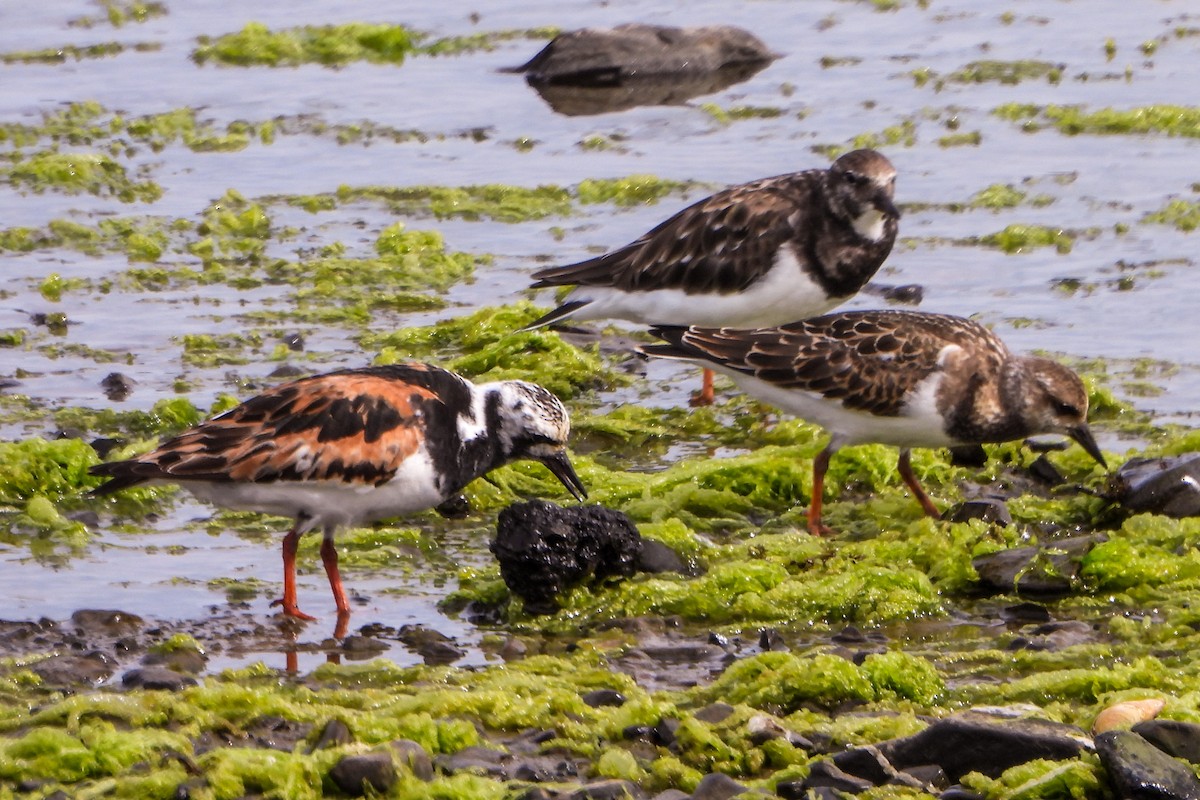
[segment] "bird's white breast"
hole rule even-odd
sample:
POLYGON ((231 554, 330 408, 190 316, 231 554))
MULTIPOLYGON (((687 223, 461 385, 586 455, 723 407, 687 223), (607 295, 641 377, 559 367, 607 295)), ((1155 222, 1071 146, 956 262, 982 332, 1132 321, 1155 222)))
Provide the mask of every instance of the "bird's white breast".
POLYGON ((780 249, 771 268, 744 291, 724 294, 713 292, 688 294, 678 289, 664 289, 628 292, 608 287, 579 286, 568 295, 567 301, 586 301, 590 303, 572 315, 577 319, 623 319, 644 324, 694 325, 704 327, 754 328, 782 325, 825 313, 841 302, 841 298, 832 298, 803 270, 789 247, 780 249))

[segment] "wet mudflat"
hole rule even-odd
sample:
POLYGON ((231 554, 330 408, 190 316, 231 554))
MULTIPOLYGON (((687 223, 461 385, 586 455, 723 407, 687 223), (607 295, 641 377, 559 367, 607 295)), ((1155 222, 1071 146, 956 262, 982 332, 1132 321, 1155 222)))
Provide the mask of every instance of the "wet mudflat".
MULTIPOLYGON (((977 4, 830 2, 671 5, 498 3, 463 8, 304 3, 99 5, 83 2, 14 10, 1 34, 0 243, 0 574, 7 603, 0 638, 10 736, 78 712, 55 704, 63 687, 103 702, 156 651, 204 651, 172 670, 202 683, 197 700, 243 734, 271 715, 302 725, 310 740, 358 699, 300 712, 295 694, 314 687, 375 688, 396 704, 406 685, 427 687, 422 730, 362 722, 359 744, 411 738, 436 755, 549 727, 586 763, 556 780, 626 779, 648 789, 694 789, 703 775, 718 770, 769 790, 805 774, 829 744, 882 742, 965 705, 1032 703, 1042 716, 1087 727, 1099 708, 1127 696, 1165 696, 1165 717, 1198 719, 1193 668, 1196 521, 1126 514, 1105 498, 1106 476, 1075 448, 1041 457, 1065 478, 1057 487, 1021 443, 990 448, 983 469, 950 466, 946 453, 920 452, 913 461, 939 506, 997 493, 1007 499, 1012 525, 926 522, 896 477, 894 451, 875 446, 838 456, 826 500, 833 540, 802 534, 811 464, 822 434, 723 389, 714 410, 690 411, 691 370, 629 358, 638 332, 618 325, 599 335, 514 334, 552 300, 523 295, 531 271, 622 244, 716 186, 819 165, 846 148, 877 146, 897 165, 902 238, 875 284, 921 286, 921 309, 972 316, 995 328, 1014 349, 1043 351, 1076 366, 1092 386, 1094 427, 1111 461, 1200 450, 1194 413, 1200 386, 1195 295, 1197 80, 1200 23, 1181 2, 1142 7, 1119 2, 980 9, 977 4), (427 514, 340 537, 354 615, 348 640, 337 640, 315 544, 304 544, 300 592, 319 623, 283 624, 268 604, 279 594, 278 540, 287 522, 221 512, 164 489, 105 503, 84 499, 96 441, 133 450, 290 375, 416 357, 484 378, 526 377, 552 387, 571 406, 583 477, 596 501, 629 513, 643 534, 678 553, 686 569, 573 590, 553 615, 530 615, 507 591, 488 547, 501 508, 534 495, 566 502, 552 478, 534 466, 504 469, 467 492, 474 511, 459 521, 427 514), (560 116, 521 77, 496 71, 528 60, 557 29, 634 22, 743 25, 783 56, 744 82, 680 103, 587 116, 560 116), (355 23, 404 26, 414 34, 402 60, 240 66, 208 54, 251 22, 273 31, 355 23), (433 688, 454 685, 536 699, 545 713, 453 703, 433 688), (974 559, 1021 547, 1032 550, 1008 572, 1009 584, 1041 575, 1050 592, 1020 597, 974 559), (819 741, 811 750, 746 728, 756 712, 819 741), (591 707, 577 699, 598 687, 623 692, 629 704, 591 707), (739 710, 723 722, 696 720, 696 711, 722 701, 739 710), (667 718, 686 722, 682 739, 644 732, 667 718), (234 712, 241 683, 268 699, 234 712), (1062 540, 1094 536, 1064 562, 1062 540), (34 724, 21 707, 56 707, 34 724), (810 688, 772 694, 767 684, 810 688)), ((216 797, 288 790, 218 779, 255 770, 205 757, 214 726, 135 692, 137 710, 115 714, 130 725, 172 718, 180 740, 131 744, 128 760, 80 773, 39 773, 35 750, 0 761, 5 777, 49 779, 31 794, 101 778, 134 793, 136 763, 190 748, 216 797)), ((167 797, 191 769, 177 764, 154 771, 167 797)), ((333 757, 316 755, 285 767, 324 776, 333 757)), ((512 773, 471 787, 493 797, 512 773)), ((849 304, 862 309, 887 302, 868 292, 849 304)))

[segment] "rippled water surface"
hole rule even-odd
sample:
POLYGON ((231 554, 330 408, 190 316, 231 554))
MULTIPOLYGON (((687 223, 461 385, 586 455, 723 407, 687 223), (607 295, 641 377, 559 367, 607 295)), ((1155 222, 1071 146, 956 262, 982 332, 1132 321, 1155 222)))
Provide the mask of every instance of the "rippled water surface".
MULTIPOLYGON (((1047 127, 1032 132, 991 112, 1004 103, 1080 105, 1089 111, 1194 103, 1200 76, 1200 16, 1194 3, 1107 1, 992 4, 959 0, 881 10, 871 2, 756 0, 745 2, 486 2, 476 3, 166 2, 167 14, 140 24, 71 27, 70 20, 104 13, 92 3, 12 4, 0 13, 0 54, 115 41, 129 46, 121 55, 58 64, 0 64, 0 122, 33 124, 70 102, 93 101, 128 118, 188 107, 222 130, 231 121, 303 120, 306 124, 235 152, 194 152, 178 143, 121 157, 130 174, 141 168, 165 190, 158 202, 125 204, 109 198, 0 187, 0 227, 43 226, 51 220, 159 215, 198 221, 206 208, 232 188, 247 198, 329 192, 342 185, 576 184, 587 178, 646 174, 715 186, 827 164, 823 149, 901 125, 900 140, 879 145, 898 167, 902 241, 876 279, 879 284, 921 284, 925 310, 971 315, 995 327, 1014 348, 1108 361, 1113 391, 1165 419, 1194 426, 1200 377, 1195 234, 1142 220, 1174 199, 1200 200, 1200 141, 1193 135, 1067 135, 1047 127), (271 27, 363 21, 400 22, 436 37, 547 26, 567 29, 635 21, 684 25, 736 23, 756 33, 783 57, 745 82, 687 103, 584 117, 557 116, 519 77, 496 70, 526 61, 544 41, 516 38, 489 50, 445 57, 415 56, 398 66, 235 68, 193 63, 197 36, 230 33, 252 20, 271 27), (1014 254, 964 241, 1022 223, 1062 229, 1075 237, 1067 252, 1045 247, 1014 254), (1031 78, 1014 83, 938 81, 981 60, 1051 62, 1061 79, 1031 78), (1044 200, 1003 210, 952 210, 992 184, 1010 185, 1044 200), (312 123, 385 126, 421 134, 403 142, 379 137, 345 143, 312 123), (721 120, 702 105, 778 110, 777 116, 721 120), (974 132, 978 144, 946 147, 942 137, 974 132), (592 151, 580 143, 597 134, 620 146, 592 151), (921 85, 916 69, 936 76, 921 85)), ((20 381, 4 393, 29 395, 38 405, 107 407, 99 380, 116 368, 137 382, 121 409, 148 409, 186 377, 192 402, 206 408, 217 394, 269 382, 273 341, 238 367, 194 368, 182 363, 180 336, 247 329, 246 313, 272 306, 281 286, 237 290, 222 286, 160 291, 67 292, 55 303, 37 291, 45 276, 115 278, 130 266, 123 255, 38 250, 2 253, 0 330, 27 329, 23 346, 0 349, 0 376, 20 381), (106 363, 59 352, 67 343, 131 354, 127 363, 106 363), (72 323, 62 336, 30 322, 31 314, 64 312, 72 323)), ((207 582, 224 577, 279 580, 277 538, 206 533, 207 506, 183 500, 148 533, 127 534, 98 527, 86 554, 57 565, 35 560, 23 546, 0 546, 0 566, 8 619, 65 618, 78 607, 115 607, 151 618, 191 618, 228 601, 207 582)), ((522 223, 405 218, 410 228, 438 228, 450 249, 496 256, 473 280, 449 290, 450 311, 421 314, 377 313, 370 325, 380 330, 423 323, 518 297, 533 269, 624 243, 708 190, 631 208, 592 204, 576 215, 522 223)), ((469 644, 479 630, 434 608, 446 588, 423 581, 418 557, 400 569, 347 577, 363 604, 354 621, 424 622, 469 644)), ((348 204, 316 215, 279 204, 270 207, 274 228, 295 227, 296 236, 272 242, 268 251, 282 257, 337 241, 368 255, 380 230, 398 220, 380 206, 348 204)), ((313 369, 360 365, 371 361, 346 329, 303 326, 313 369)), ((311 611, 330 616, 320 569, 302 575, 301 594, 311 611)), ((9 439, 53 433, 49 418, 7 423, 0 434, 9 439)), ((435 541, 457 559, 457 535, 435 533, 435 541)), ((689 386, 682 380, 661 402, 683 403, 689 386)), ((296 329, 285 322, 255 328, 271 337, 296 329)), ((652 378, 686 374, 672 365, 654 365, 652 378)), ((269 592, 249 602, 265 617, 269 592)), ((852 306, 877 306, 879 297, 862 294, 852 306)), ((1125 449, 1110 433, 1105 447, 1125 449)))

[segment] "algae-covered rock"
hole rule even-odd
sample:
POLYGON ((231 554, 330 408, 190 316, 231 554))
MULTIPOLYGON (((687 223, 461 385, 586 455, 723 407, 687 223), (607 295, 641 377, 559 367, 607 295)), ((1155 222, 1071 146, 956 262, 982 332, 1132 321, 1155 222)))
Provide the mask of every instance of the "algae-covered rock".
POLYGON ((1157 749, 1149 742, 1137 734, 1127 731, 1110 731, 1098 735, 1095 740, 1096 750, 1120 796, 1129 800, 1200 800, 1200 781, 1188 766, 1157 749))

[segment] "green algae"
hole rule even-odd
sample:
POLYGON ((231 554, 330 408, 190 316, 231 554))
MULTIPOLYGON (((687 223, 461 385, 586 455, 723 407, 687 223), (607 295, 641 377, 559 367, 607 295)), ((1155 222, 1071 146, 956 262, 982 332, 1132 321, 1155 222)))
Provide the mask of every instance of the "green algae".
POLYGON ((142 2, 142 0, 132 0, 132 2, 119 2, 115 0, 105 0, 101 4, 105 13, 103 18, 98 18, 87 16, 75 18, 68 23, 71 27, 90 28, 105 22, 115 28, 119 28, 128 23, 143 23, 155 18, 167 15, 167 8, 161 2, 142 2))
POLYGON ((336 193, 336 201, 342 203, 362 199, 367 199, 384 202, 392 213, 405 216, 417 213, 430 213, 439 219, 458 218, 470 220, 490 219, 513 223, 571 214, 570 193, 563 188, 548 185, 530 188, 496 184, 485 185, 456 187, 417 186, 411 187, 339 187, 336 193))
POLYGON ((450 56, 468 53, 493 51, 500 43, 526 39, 530 40, 551 39, 560 33, 562 29, 552 26, 545 26, 527 29, 511 29, 482 32, 468 35, 445 37, 427 43, 423 43, 416 49, 420 54, 434 56, 450 56))
POLYGON ((1074 245, 1074 235, 1067 231, 1046 226, 1029 224, 1012 224, 998 232, 980 237, 979 242, 997 248, 1008 254, 1018 254, 1044 247, 1052 246, 1061 254, 1069 253, 1074 245))
POLYGON ((403 329, 386 333, 367 332, 359 338, 360 345, 366 350, 377 350, 376 364, 428 360, 478 382, 517 379, 538 383, 563 398, 575 397, 586 391, 613 388, 627 383, 629 378, 606 365, 596 352, 572 347, 563 342, 557 334, 543 331, 521 332, 521 328, 537 319, 542 311, 526 301, 512 305, 482 309, 472 314, 439 322, 434 325, 403 329))
POLYGON ((129 177, 124 167, 112 158, 102 153, 67 153, 47 151, 16 159, 12 165, 0 173, 7 173, 8 180, 14 187, 28 189, 40 194, 49 189, 74 194, 87 193, 102 196, 109 196, 124 202, 152 202, 162 196, 162 187, 151 181, 139 182, 129 177))
POLYGON ((622 178, 606 179, 586 179, 580 182, 575 192, 580 203, 587 204, 612 203, 621 206, 631 206, 647 204, 653 204, 672 193, 686 190, 695 187, 695 183, 670 180, 647 174, 638 174, 622 178))
POLYGON ((960 83, 973 83, 996 82, 1008 85, 1015 85, 1025 80, 1045 78, 1048 82, 1055 84, 1061 81, 1063 65, 1043 61, 1031 60, 1003 61, 991 60, 983 60, 969 63, 949 76, 949 80, 960 83))
POLYGON ((946 148, 969 146, 979 146, 982 142, 982 133, 978 131, 967 132, 950 134, 940 137, 936 141, 939 147, 946 148))
MULTIPOLYGON (((116 56, 126 51, 127 46, 118 42, 105 42, 85 46, 67 45, 56 48, 26 51, 13 51, 0 53, 0 62, 7 64, 55 64, 64 63, 69 60, 78 61, 116 56)), ((139 51, 159 49, 159 45, 146 43, 134 46, 139 51)))
POLYGON ((1184 232, 1190 233, 1200 227, 1200 202, 1196 202, 1179 199, 1169 201, 1161 210, 1146 214, 1141 221, 1145 223, 1152 223, 1172 226, 1184 232))
POLYGON ((1106 108, 1090 112, 1079 106, 1065 106, 1051 105, 1042 107, 1034 105, 1011 103, 996 107, 991 113, 1003 119, 1021 124, 1027 130, 1034 130, 1043 125, 1049 125, 1067 135, 1088 134, 1114 135, 1149 134, 1166 134, 1171 136, 1200 137, 1200 108, 1174 105, 1152 105, 1123 110, 1106 108))
POLYGON ((241 31, 216 37, 201 36, 192 57, 199 65, 212 61, 231 66, 296 66, 306 63, 315 63, 327 66, 342 66, 362 59, 371 63, 399 64, 415 50, 418 35, 402 25, 355 23, 339 25, 309 26, 274 32, 261 23, 249 22, 241 31))

